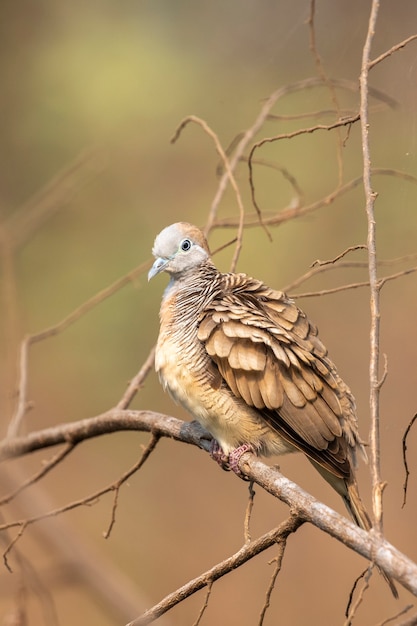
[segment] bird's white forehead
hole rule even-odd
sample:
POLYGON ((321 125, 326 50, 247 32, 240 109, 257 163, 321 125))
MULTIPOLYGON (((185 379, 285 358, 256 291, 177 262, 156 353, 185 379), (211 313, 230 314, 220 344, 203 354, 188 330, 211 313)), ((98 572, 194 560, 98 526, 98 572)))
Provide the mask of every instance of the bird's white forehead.
POLYGON ((175 253, 183 236, 177 224, 172 224, 161 231, 157 236, 155 240, 152 252, 155 257, 168 257, 175 253))
POLYGON ((203 235, 198 228, 185 222, 179 222, 170 225, 162 230, 157 236, 155 240, 152 252, 155 257, 161 257, 168 258, 177 252, 181 241, 185 238, 190 238, 193 242, 199 244, 202 248, 207 250, 207 244, 203 235))

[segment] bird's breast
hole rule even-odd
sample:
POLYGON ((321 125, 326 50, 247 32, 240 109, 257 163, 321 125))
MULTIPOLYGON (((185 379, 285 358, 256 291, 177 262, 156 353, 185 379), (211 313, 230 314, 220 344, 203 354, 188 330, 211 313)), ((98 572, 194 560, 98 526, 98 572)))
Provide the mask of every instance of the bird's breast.
POLYGON ((162 332, 158 340, 155 361, 155 368, 163 386, 175 401, 183 407, 208 430, 219 443, 226 454, 243 443, 249 443, 264 454, 281 454, 293 450, 292 446, 287 445, 277 434, 273 432, 264 420, 260 418, 256 409, 247 405, 242 399, 235 396, 226 384, 218 385, 213 377, 213 367, 217 371, 210 358, 197 338, 183 345, 179 345, 174 336, 162 332))
POLYGON ((208 401, 208 385, 205 381, 204 372, 208 372, 208 364, 203 362, 202 356, 192 344, 181 346, 169 336, 161 335, 158 341, 155 359, 155 368, 162 384, 176 402, 184 407, 194 416, 199 419, 207 413, 206 405, 208 401))

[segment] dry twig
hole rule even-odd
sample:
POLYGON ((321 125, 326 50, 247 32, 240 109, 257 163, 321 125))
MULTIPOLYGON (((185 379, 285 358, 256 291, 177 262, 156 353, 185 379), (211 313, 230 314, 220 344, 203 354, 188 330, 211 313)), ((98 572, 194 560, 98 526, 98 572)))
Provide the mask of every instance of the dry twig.
POLYGON ((368 81, 371 47, 375 31, 379 5, 379 0, 372 0, 371 13, 369 19, 368 30, 363 50, 360 78, 360 113, 363 160, 363 182, 365 195, 368 230, 367 239, 370 294, 371 327, 370 332, 370 362, 369 366, 370 388, 370 415, 371 419, 370 440, 370 462, 373 491, 373 504, 374 524, 377 532, 382 533, 382 483, 380 467, 380 444, 379 415, 380 390, 379 371, 380 319, 380 303, 379 298, 380 288, 378 284, 377 267, 376 232, 376 226, 374 206, 377 195, 372 188, 370 147, 369 140, 369 127, 368 104, 369 92, 368 81))
POLYGON ((410 432, 413 426, 417 419, 417 412, 411 420, 407 427, 402 439, 402 449, 403 461, 405 472, 405 478, 403 486, 403 499, 402 508, 404 508, 406 502, 408 486, 408 482, 410 473, 407 458, 407 439, 410 432))
MULTIPOLYGON (((315 28, 315 0, 310 0, 310 13, 308 22, 310 35, 310 50, 314 59, 318 74, 328 88, 331 96, 332 103, 335 108, 337 118, 341 119, 341 110, 337 95, 335 86, 326 74, 323 61, 319 53, 317 46, 315 28)), ((343 143, 341 133, 341 128, 337 126, 337 156, 339 179, 338 183, 340 187, 343 182, 343 143)))
POLYGON ((235 193, 239 211, 239 221, 236 246, 231 265, 231 271, 235 270, 241 249, 242 245, 244 218, 244 208, 242 199, 239 188, 233 173, 233 169, 216 133, 211 129, 205 121, 195 116, 189 116, 182 121, 176 130, 171 140, 171 143, 175 143, 179 137, 182 131, 188 124, 192 122, 202 127, 205 133, 213 140, 217 152, 222 160, 225 169, 226 175, 235 193))
POLYGON ((295 532, 304 521, 300 518, 295 516, 291 516, 277 528, 263 535, 258 539, 246 544, 237 552, 198 577, 190 581, 183 586, 167 596, 159 603, 147 611, 141 616, 129 623, 129 626, 143 626, 152 622, 183 600, 202 588, 212 584, 221 577, 229 573, 263 551, 275 544, 276 542, 285 540, 290 534, 295 532))
MULTIPOLYGON (((7 437, 15 437, 19 431, 28 407, 27 389, 28 385, 28 371, 29 349, 31 345, 57 335, 65 330, 84 315, 106 299, 131 282, 150 267, 151 263, 147 261, 136 268, 87 300, 62 320, 56 324, 38 333, 32 335, 28 335, 22 342, 20 350, 19 377, 17 401, 16 411, 8 426, 7 437)), ((127 399, 133 392, 129 387, 126 397, 127 399)))

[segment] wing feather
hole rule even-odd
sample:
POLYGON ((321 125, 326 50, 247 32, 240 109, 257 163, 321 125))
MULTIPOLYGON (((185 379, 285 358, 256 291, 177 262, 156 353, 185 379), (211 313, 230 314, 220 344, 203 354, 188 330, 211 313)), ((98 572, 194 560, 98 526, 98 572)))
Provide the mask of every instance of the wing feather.
MULTIPOLYGON (((301 450, 316 462, 338 476, 348 476, 350 471, 347 442, 343 434, 343 425, 351 416, 344 413, 355 405, 348 389, 340 380, 317 334, 317 330, 291 300, 281 293, 269 289, 257 281, 251 281, 244 289, 240 283, 211 301, 201 314, 198 336, 233 394, 258 410, 260 416, 282 437, 301 450)), ((243 275, 222 275, 226 277, 233 276, 240 281, 243 275)))

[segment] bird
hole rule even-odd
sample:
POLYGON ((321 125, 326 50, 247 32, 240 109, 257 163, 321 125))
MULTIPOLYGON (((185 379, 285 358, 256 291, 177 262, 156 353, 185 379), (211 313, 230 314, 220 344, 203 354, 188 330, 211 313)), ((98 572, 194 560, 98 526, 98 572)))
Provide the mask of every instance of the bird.
MULTIPOLYGON (((243 475, 238 465, 242 454, 249 451, 262 456, 279 455, 301 451, 342 498, 353 521, 364 530, 372 529, 371 521, 359 493, 355 472, 359 455, 366 461, 365 446, 359 435, 355 400, 349 388, 339 375, 318 335, 317 328, 291 298, 244 273, 222 273, 214 265, 206 238, 199 228, 186 222, 177 222, 163 229, 156 237, 152 251, 155 260, 148 274, 148 281, 164 271, 171 277, 163 295, 160 311, 160 329, 155 352, 155 368, 164 389, 212 435, 211 454, 222 467, 243 475)), ((390 578, 384 574, 396 598, 398 593, 390 578)))

